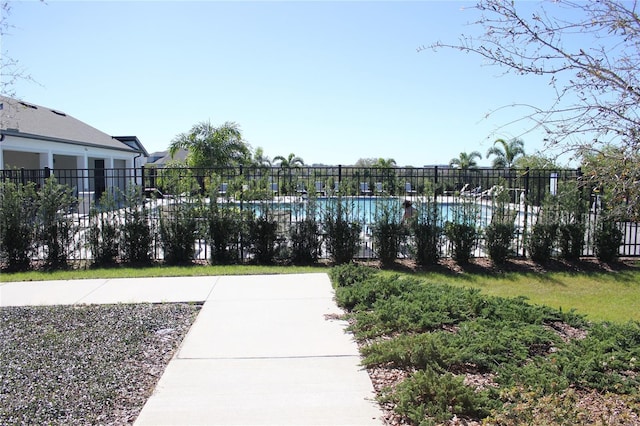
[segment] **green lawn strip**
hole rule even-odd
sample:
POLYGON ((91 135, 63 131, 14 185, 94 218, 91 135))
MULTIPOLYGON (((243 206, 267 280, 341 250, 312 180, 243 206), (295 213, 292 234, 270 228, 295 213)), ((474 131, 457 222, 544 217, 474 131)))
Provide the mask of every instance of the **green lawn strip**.
POLYGON ((214 266, 208 265, 192 265, 188 266, 164 266, 142 267, 137 268, 129 267, 76 269, 46 272, 42 271, 32 271, 16 273, 0 273, 0 282, 37 281, 86 279, 140 278, 153 277, 204 276, 227 275, 253 275, 286 274, 326 272, 328 268, 320 266, 271 266, 249 265, 218 265, 214 266))
POLYGON ((594 321, 608 321, 623 323, 631 320, 640 321, 640 271, 625 271, 623 272, 593 273, 580 273, 576 274, 553 272, 538 274, 511 273, 498 275, 487 275, 465 274, 459 276, 446 274, 429 273, 411 274, 422 278, 427 283, 444 283, 459 287, 479 288, 485 294, 503 297, 526 297, 530 303, 568 311, 572 309, 594 321))

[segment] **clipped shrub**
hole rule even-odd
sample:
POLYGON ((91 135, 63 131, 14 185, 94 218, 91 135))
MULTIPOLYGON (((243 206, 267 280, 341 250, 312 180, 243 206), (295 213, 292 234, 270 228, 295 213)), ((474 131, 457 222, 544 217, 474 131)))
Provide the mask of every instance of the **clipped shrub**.
POLYGON ((583 224, 579 223, 565 223, 558 226, 559 238, 559 243, 561 258, 569 260, 576 260, 581 256, 584 245, 585 228, 583 224))
POLYGON ((431 367, 414 373, 400 384, 383 399, 394 402, 396 406, 396 411, 408 419, 411 424, 426 424, 427 419, 437 423, 449 421, 455 415, 463 417, 480 418, 488 416, 492 408, 496 408, 498 404, 494 403, 490 400, 488 391, 480 391, 476 392, 471 388, 464 385, 462 377, 447 373, 443 375, 437 374, 431 367))
POLYGON ((167 264, 173 265, 193 263, 195 253, 195 244, 198 230, 196 216, 196 210, 194 206, 186 201, 181 203, 172 205, 168 208, 162 211, 160 221, 160 233, 164 255, 164 259, 167 264))
POLYGON ((39 197, 39 203, 36 215, 38 224, 37 231, 37 239, 42 244, 44 253, 44 267, 50 270, 68 267, 68 260, 78 245, 75 238, 79 230, 78 224, 74 221, 73 216, 69 214, 77 204, 77 200, 72 194, 72 189, 68 186, 59 184, 53 175, 46 179, 44 185, 38 193, 39 197))
POLYGON ((409 232, 412 238, 410 240, 410 248, 412 256, 418 265, 425 266, 436 264, 440 256, 442 231, 441 222, 441 215, 437 203, 432 200, 428 199, 417 206, 417 214, 409 224, 409 232))
POLYGON ((477 237, 477 232, 475 227, 468 224, 451 222, 446 222, 444 232, 452 246, 452 256, 454 260, 460 264, 464 264, 468 263, 471 257, 474 244, 477 237))
POLYGON ((115 264, 119 253, 119 244, 120 240, 119 235, 120 230, 116 210, 115 201, 109 192, 105 192, 101 198, 99 204, 92 206, 89 218, 88 245, 92 253, 93 260, 93 264, 103 266, 115 264))
POLYGON ((489 257, 495 264, 503 264, 511 253, 511 244, 514 232, 514 227, 513 223, 498 223, 491 223, 485 230, 485 238, 489 257))
POLYGON ((445 223, 444 233, 448 238, 452 248, 452 255, 453 259, 460 264, 464 264, 468 263, 471 257, 473 248, 478 235, 476 228, 476 219, 478 212, 478 206, 470 202, 465 201, 453 208, 453 220, 445 223))
POLYGON ((332 261, 336 264, 348 263, 352 261, 359 249, 360 243, 359 235, 362 229, 361 224, 353 219, 348 205, 344 203, 340 196, 334 204, 329 205, 325 214, 325 237, 327 249, 330 254, 332 261))
POLYGON ((558 225, 554 223, 536 223, 532 229, 527 242, 527 246, 530 258, 537 262, 544 262, 550 259, 552 255, 553 247, 556 236, 558 225))
POLYGON ((35 197, 35 189, 33 184, 21 185, 10 182, 0 182, 0 259, 4 264, 5 269, 12 272, 28 270, 30 266, 30 256, 33 249, 34 237, 34 225, 33 218, 36 210, 35 197))
POLYGON ((406 228, 401 222, 401 216, 400 212, 393 208, 392 204, 385 202, 378 202, 372 230, 373 243, 382 266, 388 266, 393 264, 397 257, 402 242, 406 237, 406 228))
POLYGON ((236 262, 240 259, 240 238, 243 226, 242 214, 236 207, 220 205, 213 198, 208 210, 207 237, 211 250, 210 262, 213 264, 228 264, 236 262))
POLYGON ((303 220, 294 224, 290 231, 290 235, 292 254, 291 259, 294 264, 312 264, 317 262, 319 256, 321 243, 319 237, 319 225, 313 217, 308 217, 303 220))
POLYGON ((139 186, 131 186, 125 194, 124 220, 120 234, 120 244, 122 260, 128 263, 135 264, 147 264, 151 262, 151 250, 153 239, 151 226, 148 219, 148 209, 146 208, 144 196, 139 186))
POLYGON ((349 287, 365 281, 372 277, 377 272, 370 267, 369 267, 352 263, 348 263, 332 267, 329 273, 331 279, 335 287, 349 287))
POLYGON ((262 215, 251 217, 248 221, 248 233, 247 237, 250 245, 249 250, 253 255, 256 262, 260 264, 273 264, 276 253, 276 248, 278 223, 272 219, 269 209, 265 206, 262 215))
POLYGON ((613 220, 605 220, 607 219, 601 221, 598 225, 595 236, 595 251, 598 259, 604 262, 610 262, 616 260, 619 255, 620 246, 623 241, 623 234, 622 232, 613 220))

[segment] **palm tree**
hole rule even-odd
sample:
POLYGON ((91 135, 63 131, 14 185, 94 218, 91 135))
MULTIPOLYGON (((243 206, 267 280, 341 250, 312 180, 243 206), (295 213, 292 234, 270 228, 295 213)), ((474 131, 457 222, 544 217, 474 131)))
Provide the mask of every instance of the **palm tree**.
POLYGON ((523 139, 514 138, 507 142, 503 139, 497 139, 494 144, 487 152, 487 158, 493 154, 495 157, 492 163, 493 168, 513 168, 514 164, 518 157, 525 155, 523 139))
POLYGON ((462 152, 460 153, 458 158, 454 158, 450 160, 449 164, 450 166, 465 170, 468 169, 474 169, 478 167, 477 163, 475 159, 482 159, 482 155, 477 151, 470 152, 472 153, 462 152))
POLYGON ((294 153, 290 153, 286 158, 282 156, 278 156, 274 157, 273 162, 279 162, 279 167, 285 169, 298 168, 304 165, 304 161, 301 157, 297 157, 294 153))
POLYGON ((271 167, 272 163, 269 157, 264 155, 264 151, 262 147, 257 147, 255 152, 253 156, 253 164, 256 166, 260 168, 266 168, 271 167))
POLYGON ((191 128, 189 132, 177 135, 172 141, 169 148, 169 152, 172 158, 179 149, 188 150, 187 163, 190 167, 199 168, 220 167, 247 163, 250 158, 250 150, 248 145, 242 138, 239 125, 233 122, 225 122, 221 127, 215 127, 209 121, 198 123, 191 128))
MULTIPOLYGON (((278 162, 279 167, 283 170, 287 170, 287 174, 289 179, 289 186, 291 190, 293 190, 292 177, 292 168, 299 168, 304 166, 304 160, 300 157, 296 156, 294 153, 290 153, 286 158, 283 156, 278 156, 274 157, 273 162, 278 162)), ((283 188, 284 193, 289 193, 288 188, 283 188)), ((278 171, 278 175, 280 174, 278 171)))
POLYGON ((391 168, 396 166, 397 164, 395 160, 396 159, 390 158, 386 159, 380 158, 378 158, 374 165, 374 167, 383 168, 391 168))

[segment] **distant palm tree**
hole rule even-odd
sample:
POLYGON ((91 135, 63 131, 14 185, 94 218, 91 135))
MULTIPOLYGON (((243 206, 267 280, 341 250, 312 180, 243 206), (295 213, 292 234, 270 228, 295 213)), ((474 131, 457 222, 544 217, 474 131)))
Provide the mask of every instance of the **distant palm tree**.
POLYGON ((461 169, 473 169, 478 167, 477 163, 475 159, 482 159, 482 155, 477 151, 470 152, 472 153, 462 152, 460 153, 458 158, 454 158, 450 160, 449 165, 461 169))
POLYGON ((269 157, 264 155, 264 151, 262 147, 257 147, 253 156, 253 164, 258 167, 262 168, 267 167, 271 167, 272 163, 269 157))
POLYGON ((514 138, 507 142, 503 139, 497 139, 494 144, 487 152, 487 158, 493 154, 495 157, 492 163, 493 168, 513 168, 518 157, 524 156, 525 155, 523 139, 514 138))
POLYGON ((273 163, 278 162, 279 167, 285 169, 294 168, 298 168, 304 165, 304 161, 301 157, 297 157, 294 153, 290 153, 286 158, 282 156, 277 156, 273 158, 273 163))
MULTIPOLYGON (((283 156, 278 156, 274 157, 273 162, 276 163, 277 161, 280 168, 287 171, 286 173, 288 177, 289 182, 287 187, 282 188, 282 191, 287 194, 293 192, 293 180, 292 169, 297 169, 304 166, 304 162, 301 157, 297 157, 294 153, 290 153, 286 158, 283 156)), ((281 174, 278 172, 278 176, 281 174)))
POLYGON ((379 158, 375 161, 374 167, 383 168, 391 168, 396 166, 397 164, 395 160, 396 159, 390 158, 387 159, 379 158))

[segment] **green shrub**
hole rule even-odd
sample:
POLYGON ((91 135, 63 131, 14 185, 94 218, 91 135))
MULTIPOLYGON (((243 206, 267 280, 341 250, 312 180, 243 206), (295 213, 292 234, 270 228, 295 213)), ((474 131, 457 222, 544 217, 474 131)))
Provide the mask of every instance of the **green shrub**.
POLYGON ((376 274, 376 272, 373 268, 352 263, 336 265, 328 272, 335 288, 342 287, 349 287, 364 282, 376 274))
POLYGON ((407 234, 405 225, 401 223, 402 213, 392 204, 386 201, 377 202, 376 208, 376 212, 372 229, 373 242, 378 258, 383 266, 390 266, 395 262, 401 245, 407 234))
POLYGON ((584 225, 580 223, 567 223, 565 224, 561 224, 558 229, 559 233, 559 242, 561 257, 568 260, 576 260, 581 256, 584 245, 585 229, 584 225))
POLYGON ((460 264, 467 264, 472 255, 472 251, 477 237, 476 227, 468 224, 461 223, 447 222, 445 225, 444 232, 452 246, 452 256, 454 260, 460 264))
POLYGON ((122 260, 131 264, 147 264, 151 262, 152 230, 148 217, 148 210, 145 204, 144 196, 139 186, 131 186, 125 194, 124 221, 120 234, 120 247, 122 251, 122 260))
POLYGON ((361 224, 352 218, 350 207, 342 201, 339 196, 337 201, 328 206, 324 216, 325 234, 326 246, 333 262, 338 265, 351 262, 359 250, 360 242, 359 236, 362 228, 361 224))
POLYGON ((195 244, 198 230, 195 207, 190 202, 181 202, 170 206, 161 212, 160 223, 160 233, 165 263, 172 265, 176 265, 192 263, 195 255, 195 244))
POLYGON ((89 221, 88 245, 91 251, 94 265, 104 266, 115 264, 119 253, 119 245, 120 239, 118 234, 120 232, 114 197, 109 192, 105 192, 101 198, 98 205, 93 205, 90 212, 89 221))
POLYGON ((289 237, 291 241, 292 251, 291 261, 295 264, 301 264, 303 265, 316 263, 318 259, 320 251, 319 226, 318 222, 312 217, 306 217, 305 219, 294 224, 291 229, 289 237))
POLYGON ((469 262, 478 235, 476 227, 476 221, 479 207, 472 202, 464 201, 454 207, 452 212, 453 216, 452 221, 445 222, 444 232, 452 247, 452 255, 453 259, 460 264, 465 264, 469 262))
POLYGON ((614 221, 608 220, 602 220, 598 225, 595 236, 595 251, 598 259, 604 262, 610 262, 616 260, 619 255, 620 246, 623 241, 623 234, 614 221))
POLYGON ((263 215, 257 216, 253 216, 248 221, 248 241, 250 245, 249 250, 253 255, 256 262, 260 264, 273 264, 276 253, 277 231, 278 223, 272 219, 268 208, 264 207, 263 215))
POLYGON ((37 212, 37 237, 43 246, 44 252, 44 267, 51 270, 68 267, 68 260, 78 244, 75 238, 79 230, 78 224, 74 221, 73 216, 69 214, 77 204, 77 200, 72 194, 72 189, 68 186, 59 184, 54 175, 46 179, 44 185, 38 193, 39 201, 37 212))
POLYGON ((511 253, 511 244, 514 232, 514 227, 513 223, 491 223, 485 230, 485 236, 489 257, 495 264, 503 264, 511 253))
POLYGON ((35 203, 35 188, 33 184, 21 185, 10 182, 0 182, 0 261, 4 262, 5 269, 12 272, 28 270, 30 266, 30 255, 33 250, 34 238, 34 224, 33 220, 37 207, 35 203))
POLYGON ((432 422, 440 423, 448 421, 455 415, 469 418, 485 418, 497 404, 492 402, 489 397, 489 392, 483 391, 474 392, 470 387, 464 385, 463 378, 449 373, 441 375, 430 368, 416 372, 397 386, 395 390, 391 391, 383 400, 393 401, 396 405, 396 411, 408 419, 411 424, 428 424, 432 422))
POLYGON ((435 223, 420 223, 416 221, 411 225, 411 230, 413 237, 413 255, 418 265, 423 266, 433 265, 437 263, 440 256, 440 252, 442 228, 435 223))
POLYGON ((243 214, 236 208, 231 206, 219 205, 212 196, 208 212, 208 225, 207 230, 208 242, 211 248, 210 262, 213 264, 228 264, 240 261, 240 243, 243 232, 243 214))
POLYGON ((551 258, 558 227, 556 223, 536 223, 532 229, 527 242, 527 246, 530 258, 537 262, 543 262, 547 261, 551 258))

